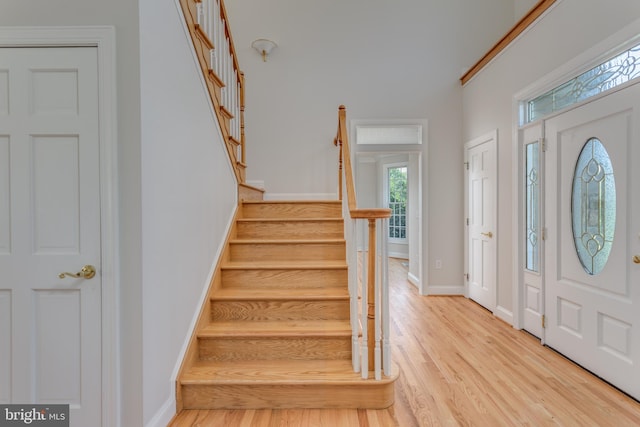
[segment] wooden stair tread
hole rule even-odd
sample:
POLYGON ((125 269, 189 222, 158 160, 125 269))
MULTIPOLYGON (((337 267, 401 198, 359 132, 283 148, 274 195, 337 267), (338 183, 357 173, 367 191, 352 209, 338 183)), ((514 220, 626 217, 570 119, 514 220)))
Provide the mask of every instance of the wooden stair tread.
POLYGON ((230 240, 230 244, 244 244, 248 245, 255 244, 307 244, 305 243, 314 244, 326 244, 343 243, 346 241, 342 238, 312 238, 290 239, 253 239, 238 238, 230 240))
POLYGON ((256 222, 268 222, 272 223, 281 222, 301 222, 306 223, 322 221, 325 222, 340 222, 344 219, 340 217, 321 217, 299 218, 288 218, 238 218, 236 222, 245 222, 249 223, 256 222))
POLYGON ((342 337, 351 335, 351 327, 348 320, 296 320, 294 321, 242 321, 214 322, 201 329, 197 334, 199 338, 234 337, 254 337, 258 338, 273 337, 301 337, 305 336, 322 337, 342 337))
POLYGON ((347 267, 346 261, 342 260, 305 260, 279 261, 267 260, 265 261, 229 261, 225 262, 221 265, 221 269, 251 270, 258 269, 346 269, 347 267))
POLYGON ((334 204, 339 205, 343 202, 339 200, 330 199, 322 200, 323 199, 313 200, 288 200, 285 199, 281 200, 273 200, 251 201, 246 201, 242 203, 249 204, 307 204, 311 205, 316 204, 334 204))
MULTIPOLYGON (((182 384, 196 385, 219 384, 223 383, 232 384, 270 384, 277 385, 321 383, 326 385, 333 384, 345 385, 350 384, 364 385, 365 381, 370 383, 373 381, 361 379, 361 374, 353 371, 351 360, 281 360, 261 361, 235 361, 211 363, 200 362, 191 368, 181 379, 182 384)), ((392 380, 393 376, 382 380, 392 380)))
POLYGON ((347 287, 311 288, 310 289, 302 288, 262 289, 257 287, 255 288, 223 288, 219 289, 211 296, 211 300, 216 301, 242 300, 246 301, 253 300, 317 300, 344 300, 349 298, 347 287))

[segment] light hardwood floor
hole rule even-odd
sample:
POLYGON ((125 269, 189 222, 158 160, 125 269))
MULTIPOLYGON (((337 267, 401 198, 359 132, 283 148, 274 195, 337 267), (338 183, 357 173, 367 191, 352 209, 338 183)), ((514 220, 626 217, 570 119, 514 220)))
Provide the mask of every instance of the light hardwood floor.
POLYGON ((173 427, 194 426, 223 427, 248 426, 254 427, 297 426, 401 426, 536 426, 640 426, 640 404, 548 348, 541 346, 538 340, 525 332, 515 330, 475 303, 462 297, 421 297, 407 279, 401 260, 392 259, 390 266, 392 329, 394 362, 401 370, 401 377, 396 383, 395 404, 387 410, 236 410, 184 411, 169 425, 173 427))

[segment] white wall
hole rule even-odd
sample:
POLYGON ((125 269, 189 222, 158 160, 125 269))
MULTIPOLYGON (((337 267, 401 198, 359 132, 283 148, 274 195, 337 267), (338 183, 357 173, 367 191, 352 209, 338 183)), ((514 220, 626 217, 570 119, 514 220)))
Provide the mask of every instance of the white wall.
POLYGON ((514 22, 518 21, 532 9, 540 0, 514 0, 514 22))
POLYGON ((429 194, 430 201, 424 200, 423 212, 430 208, 422 228, 431 238, 423 240, 423 254, 430 254, 425 264, 441 259, 444 267, 440 270, 430 269, 428 281, 431 286, 462 286, 463 253, 462 111, 460 77, 465 69, 472 66, 514 23, 514 0, 486 0, 481 2, 465 0, 367 0, 300 2, 289 0, 233 0, 226 3, 241 66, 246 74, 246 120, 248 179, 264 181, 268 193, 336 193, 338 152, 332 143, 336 130, 338 105, 346 104, 348 119, 429 119, 429 164, 423 164, 424 191, 429 194), (250 46, 252 40, 264 37, 273 39, 278 45, 265 63, 250 46))
POLYGON ((513 174, 513 132, 514 128, 513 99, 514 95, 594 45, 640 17, 640 3, 636 0, 617 0, 613 3, 608 0, 560 0, 549 12, 487 67, 469 82, 463 88, 464 121, 463 132, 464 140, 468 141, 498 127, 498 173, 499 177, 498 192, 499 201, 497 238, 498 242, 498 305, 506 312, 513 311, 512 296, 513 279, 512 274, 514 246, 512 233, 513 221, 513 191, 512 184, 516 179, 513 174))
POLYGON ((205 94, 193 56, 174 0, 140 0, 142 131, 142 190, 143 360, 144 425, 166 425, 175 412, 173 373, 177 363, 181 361, 181 350, 189 336, 191 322, 201 306, 203 291, 207 288, 215 259, 225 239, 227 229, 236 206, 236 183, 221 136, 205 94))

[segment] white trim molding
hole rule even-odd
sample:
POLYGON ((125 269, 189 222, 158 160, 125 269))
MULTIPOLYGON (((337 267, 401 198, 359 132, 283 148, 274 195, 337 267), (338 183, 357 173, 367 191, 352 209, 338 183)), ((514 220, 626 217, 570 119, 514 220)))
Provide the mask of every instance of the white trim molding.
POLYGON ((0 27, 0 47, 68 47, 75 46, 96 47, 98 59, 98 86, 100 131, 100 192, 101 204, 102 298, 102 426, 120 425, 120 389, 118 297, 119 287, 119 247, 117 142, 116 73, 116 53, 115 28, 111 26, 82 26, 80 27, 0 27))
POLYGON ((514 325, 514 317, 513 312, 508 310, 504 307, 498 305, 495 310, 493 314, 498 318, 507 323, 510 325, 514 325))
POLYGON ((452 296, 465 296, 465 285, 436 286, 431 286, 427 285, 425 287, 426 293, 425 291, 424 295, 452 296))
POLYGON ((418 289, 422 289, 420 278, 415 275, 409 272, 407 277, 408 281, 418 289))

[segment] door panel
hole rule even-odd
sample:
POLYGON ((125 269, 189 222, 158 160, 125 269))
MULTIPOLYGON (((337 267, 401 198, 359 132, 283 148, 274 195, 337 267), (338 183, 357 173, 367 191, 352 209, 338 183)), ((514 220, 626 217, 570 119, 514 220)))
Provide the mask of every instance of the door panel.
POLYGON ((79 187, 80 176, 79 169, 79 139, 77 135, 69 136, 60 136, 52 135, 32 137, 31 143, 33 179, 31 192, 33 200, 34 216, 33 232, 34 242, 34 252, 38 254, 50 254, 59 253, 76 254, 80 252, 79 241, 80 234, 79 205, 80 200, 79 187))
MULTIPOLYGON (((632 262, 633 255, 640 252, 640 212, 638 191, 632 191, 632 183, 640 182, 639 168, 640 152, 637 142, 639 133, 640 85, 635 85, 562 114, 546 122, 547 150, 545 215, 548 237, 546 256, 545 288, 548 325, 546 332, 546 343, 635 397, 640 398, 640 347, 638 287, 640 283, 640 265, 632 262), (596 274, 590 274, 577 255, 576 246, 583 243, 574 241, 573 213, 585 215, 583 221, 604 222, 601 218, 612 217, 612 205, 605 206, 604 194, 614 191, 611 184, 603 185, 598 199, 585 196, 584 209, 578 204, 572 205, 573 180, 577 160, 584 146, 592 137, 601 141, 610 158, 615 179, 615 232, 611 226, 604 226, 608 239, 613 237, 610 255, 602 270, 596 274)), ((588 168, 578 168, 581 174, 588 168)))
POLYGON ((469 273, 469 297, 491 311, 495 310, 496 304, 496 185, 496 141, 493 134, 486 138, 481 138, 469 144, 467 159, 469 166, 468 184, 469 234, 469 259, 468 263, 469 273))
POLYGON ((4 272, 0 286, 0 400, 9 403, 69 403, 71 426, 100 426, 102 381, 100 199, 97 48, 0 48, 0 202, 0 271, 4 272), (76 273, 86 264, 94 265, 99 273, 92 279, 59 277, 62 272, 76 273))

